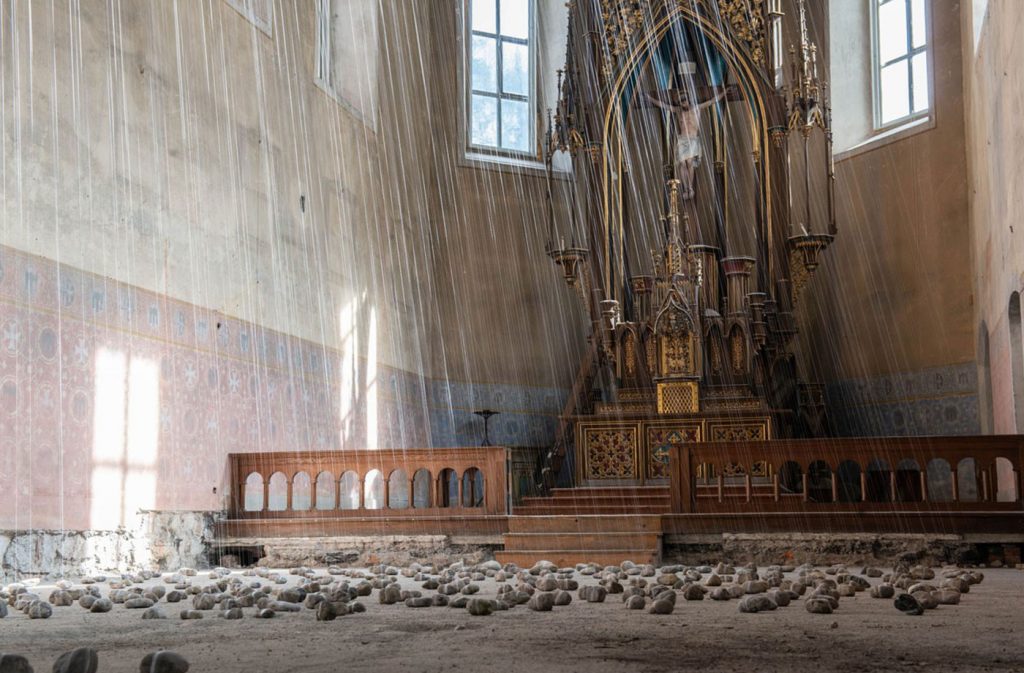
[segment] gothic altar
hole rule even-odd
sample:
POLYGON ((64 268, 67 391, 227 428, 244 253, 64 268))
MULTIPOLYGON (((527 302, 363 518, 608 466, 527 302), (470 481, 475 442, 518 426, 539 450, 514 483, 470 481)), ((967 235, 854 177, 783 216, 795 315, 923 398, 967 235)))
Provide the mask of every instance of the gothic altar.
MULTIPOLYGON (((552 208, 549 254, 591 320, 590 344, 545 472, 548 485, 571 478, 578 485, 657 482, 666 478, 671 447, 689 443, 821 436, 825 429, 823 390, 803 369, 795 308, 835 234, 831 115, 803 0, 770 0, 579 0, 571 2, 566 65, 560 76, 560 102, 550 116, 547 149, 549 171, 558 152, 572 158, 570 218, 557 222, 552 208)), ((770 461, 754 461, 749 465, 725 465, 726 477, 770 477, 770 461)))

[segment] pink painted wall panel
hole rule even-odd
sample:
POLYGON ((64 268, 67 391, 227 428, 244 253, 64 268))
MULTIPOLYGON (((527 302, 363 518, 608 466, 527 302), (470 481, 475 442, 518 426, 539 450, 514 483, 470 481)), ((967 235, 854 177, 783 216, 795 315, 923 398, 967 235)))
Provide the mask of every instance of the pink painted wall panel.
MULTIPOLYGON (((118 519, 126 523, 137 508, 210 510, 222 508, 226 485, 226 457, 229 452, 365 447, 365 385, 355 385, 357 398, 349 402, 356 419, 341 419, 341 358, 338 352, 205 309, 0 246, 0 492, 0 528, 93 529, 118 519)), ((428 446, 430 433, 418 375, 376 366, 379 446, 428 446)), ((367 364, 359 359, 356 367, 364 372, 367 364)))

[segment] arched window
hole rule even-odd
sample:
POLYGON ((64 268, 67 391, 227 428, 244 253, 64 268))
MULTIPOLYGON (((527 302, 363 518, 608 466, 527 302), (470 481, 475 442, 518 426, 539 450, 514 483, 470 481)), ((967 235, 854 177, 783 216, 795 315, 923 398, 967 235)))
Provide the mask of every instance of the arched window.
POLYGON ((259 473, 253 472, 246 478, 243 498, 245 511, 261 511, 264 506, 263 499, 264 495, 263 490, 264 483, 262 477, 259 473))
POLYGON ((410 505, 409 482, 405 470, 399 468, 393 471, 389 477, 388 486, 388 509, 407 509, 410 505))
POLYGON ((1018 476, 1011 463, 1007 458, 1000 457, 995 460, 996 496, 996 502, 1015 502, 1018 500, 1017 483, 1018 476))
POLYGON ((413 482, 413 508, 428 508, 432 505, 431 490, 431 474, 427 469, 421 468, 415 472, 413 482))
POLYGON ((292 482, 292 496, 291 509, 295 511, 305 511, 311 509, 311 503, 312 483, 309 474, 302 470, 294 475, 292 482))
POLYGON ((288 505, 288 480, 285 474, 281 472, 276 472, 269 478, 268 497, 268 504, 267 509, 270 511, 283 511, 287 509, 288 505))
POLYGON ((1024 337, 1022 337, 1021 304, 1019 292, 1013 292, 1010 299, 1008 315, 1009 321, 1011 373, 1015 425, 1017 433, 1024 433, 1024 337))
POLYGON ((953 495, 951 465, 945 460, 938 457, 928 462, 926 469, 928 496, 929 501, 936 502, 950 502, 954 500, 953 495))
POLYGON ((891 502, 892 498, 891 479, 891 468, 886 460, 878 459, 874 459, 867 465, 866 476, 866 500, 870 502, 891 502))
POLYGON ((477 467, 471 467, 464 472, 462 485, 463 503, 463 507, 482 507, 484 499, 484 485, 482 472, 477 467))
POLYGON ((371 510, 382 509, 384 506, 384 480, 382 472, 378 469, 374 469, 367 473, 364 479, 364 509, 371 510))
POLYGON ((439 475, 439 485, 441 502, 439 503, 441 507, 459 507, 459 476, 453 469, 445 468, 439 475))
POLYGON ((839 502, 850 503, 862 502, 863 497, 861 479, 861 468, 857 462, 850 460, 846 460, 839 464, 836 475, 837 481, 837 487, 839 502))
POLYGON ((331 510, 335 508, 336 504, 336 484, 334 475, 329 471, 324 471, 317 476, 316 485, 316 510, 331 510))
POLYGON ((803 476, 802 469, 799 463, 792 461, 787 461, 780 466, 779 473, 779 485, 781 494, 799 494, 803 492, 803 476))
POLYGON ((964 458, 957 464, 957 484, 958 500, 962 502, 977 502, 979 499, 979 490, 976 460, 972 458, 964 458))
POLYGON ((361 485, 358 474, 353 471, 346 471, 342 476, 340 481, 339 508, 343 510, 355 510, 360 508, 361 502, 361 485))
POLYGON ((921 484, 921 470, 919 465, 914 459, 903 459, 897 466, 895 475, 896 495, 897 502, 919 502, 923 500, 921 484))
POLYGON ((832 490, 833 476, 829 465, 825 462, 820 460, 811 463, 808 469, 808 499, 813 502, 824 503, 828 503, 832 502, 832 490))

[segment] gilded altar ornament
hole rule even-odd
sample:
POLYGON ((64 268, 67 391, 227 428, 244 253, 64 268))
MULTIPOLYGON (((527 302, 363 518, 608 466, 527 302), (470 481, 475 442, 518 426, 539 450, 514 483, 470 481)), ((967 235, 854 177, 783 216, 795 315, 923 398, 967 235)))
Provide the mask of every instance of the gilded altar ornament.
POLYGON ((787 151, 791 153, 798 150, 802 152, 803 180, 803 204, 795 202, 791 183, 801 176, 791 176, 789 199, 791 218, 789 245, 790 279, 792 283, 792 300, 795 305, 819 263, 819 254, 830 245, 836 232, 834 198, 834 171, 832 146, 831 111, 826 93, 827 88, 818 75, 817 46, 809 37, 804 0, 799 0, 800 24, 800 46, 790 46, 791 69, 789 86, 786 92, 788 110, 787 151), (824 227, 814 219, 811 207, 811 170, 824 170, 827 180, 827 220, 824 227), (825 150, 819 166, 811 165, 820 162, 812 157, 810 150, 810 136, 816 132, 823 136, 825 150))
MULTIPOLYGON (((761 65, 765 64, 765 23, 762 5, 762 0, 718 0, 719 13, 724 23, 729 26, 733 35, 744 43, 755 63, 761 65)), ((682 3, 690 0, 678 0, 682 3)))
POLYGON ((637 375, 637 363, 636 334, 630 330, 627 330, 624 337, 623 344, 624 374, 625 378, 631 381, 635 380, 637 375))
POLYGON ((734 326, 730 334, 729 344, 730 348, 730 362, 732 369, 734 375, 743 375, 746 371, 746 345, 744 335, 739 326, 734 326))

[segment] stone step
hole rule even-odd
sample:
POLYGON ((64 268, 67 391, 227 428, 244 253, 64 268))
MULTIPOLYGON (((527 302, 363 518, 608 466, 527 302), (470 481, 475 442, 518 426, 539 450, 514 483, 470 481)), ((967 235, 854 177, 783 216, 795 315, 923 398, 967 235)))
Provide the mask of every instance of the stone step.
POLYGON ((602 566, 619 565, 626 560, 638 564, 658 564, 660 560, 659 550, 651 549, 640 551, 631 549, 621 550, 521 550, 496 552, 495 557, 498 562, 504 564, 513 563, 521 567, 528 568, 540 561, 549 561, 560 567, 570 567, 582 563, 594 563, 602 566))
POLYGON ((635 549, 639 550, 656 549, 660 547, 660 534, 656 532, 540 532, 536 533, 511 533, 504 536, 504 551, 547 549, 555 550, 562 549, 609 550, 635 549))
POLYGON ((586 515, 525 516, 514 513, 508 519, 508 533, 577 533, 626 532, 637 533, 644 532, 661 533, 661 516, 657 514, 652 515, 648 514, 586 515))

